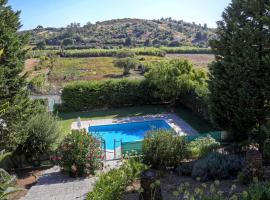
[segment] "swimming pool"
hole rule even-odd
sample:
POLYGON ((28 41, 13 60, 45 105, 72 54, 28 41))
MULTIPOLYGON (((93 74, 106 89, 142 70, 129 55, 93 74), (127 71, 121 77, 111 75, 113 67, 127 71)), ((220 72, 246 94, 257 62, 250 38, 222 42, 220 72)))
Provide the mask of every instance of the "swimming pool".
POLYGON ((114 140, 119 141, 116 143, 116 147, 117 147, 121 146, 119 142, 122 138, 122 142, 129 142, 141 140, 144 138, 146 132, 153 130, 163 129, 168 130, 172 129, 171 127, 166 121, 162 120, 151 120, 153 121, 134 122, 118 124, 114 124, 97 126, 90 126, 88 129, 89 133, 93 134, 94 135, 102 137, 106 142, 106 149, 109 150, 114 150, 114 140))

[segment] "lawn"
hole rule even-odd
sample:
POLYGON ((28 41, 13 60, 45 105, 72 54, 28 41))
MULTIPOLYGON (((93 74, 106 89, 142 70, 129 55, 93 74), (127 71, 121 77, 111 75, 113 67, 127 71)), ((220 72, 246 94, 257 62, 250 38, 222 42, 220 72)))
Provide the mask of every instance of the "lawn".
MULTIPOLYGON (((138 116, 142 116, 150 114, 160 114, 165 113, 170 111, 166 106, 141 106, 139 107, 130 107, 115 109, 102 110, 85 112, 58 113, 59 115, 61 126, 66 134, 70 131, 71 123, 77 120, 79 116, 81 120, 100 119, 105 119, 127 117, 138 116)), ((204 133, 215 130, 210 123, 203 119, 186 108, 182 107, 178 107, 175 113, 189 124, 200 133, 204 133)))

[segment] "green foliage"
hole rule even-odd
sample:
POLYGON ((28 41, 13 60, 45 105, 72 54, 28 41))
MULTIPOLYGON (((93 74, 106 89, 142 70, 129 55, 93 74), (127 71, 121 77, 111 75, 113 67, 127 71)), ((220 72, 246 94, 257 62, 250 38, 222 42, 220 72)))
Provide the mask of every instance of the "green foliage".
POLYGON ((144 105, 159 101, 153 97, 153 93, 154 87, 148 87, 146 82, 142 80, 133 80, 124 79, 120 80, 114 80, 94 82, 75 82, 67 85, 63 90, 62 95, 62 99, 64 103, 62 108, 66 111, 74 111, 89 110, 94 108, 115 107, 120 107, 130 105, 144 105))
POLYGON ((138 159, 134 158, 129 158, 128 160, 124 160, 124 162, 120 168, 121 169, 114 169, 109 171, 108 173, 101 175, 94 188, 93 191, 88 193, 87 198, 89 200, 122 200, 126 187, 130 184, 135 180, 138 179, 142 171, 147 169, 147 167, 143 164, 138 161, 138 159))
POLYGON ((243 200, 270 200, 270 183, 265 183, 261 182, 263 183, 256 183, 251 185, 248 190, 243 196, 243 200))
POLYGON ((74 43, 73 39, 67 38, 62 41, 62 45, 65 46, 73 45, 74 43))
POLYGON ((209 93, 208 84, 206 83, 202 85, 197 85, 189 92, 185 95, 181 96, 181 97, 179 100, 181 103, 194 112, 201 116, 205 119, 209 121, 210 121, 209 110, 209 93))
POLYGON ((269 11, 270 2, 265 0, 257 1, 241 1, 237 0, 232 2, 223 14, 223 20, 218 22, 218 26, 217 31, 218 39, 211 42, 212 50, 216 56, 216 61, 211 65, 210 72, 210 90, 211 112, 212 118, 216 125, 223 129, 228 131, 236 140, 244 140, 248 138, 249 134, 253 128, 264 123, 266 117, 269 116, 270 86, 270 60, 268 46, 270 38, 270 34, 268 30, 269 22, 268 9, 269 11))
POLYGON ((39 93, 37 92, 41 92, 46 91, 46 86, 47 82, 46 75, 44 74, 39 74, 29 81, 28 86, 30 90, 39 93))
POLYGON ((0 200, 9 200, 10 195, 18 191, 20 191, 21 190, 13 186, 16 184, 16 177, 14 176, 9 175, 5 170, 1 169, 0 170, 0 200))
POLYGON ((44 112, 44 113, 33 115, 25 125, 24 128, 26 138, 27 137, 23 143, 20 147, 20 151, 25 155, 28 161, 39 160, 43 154, 51 152, 56 149, 61 138, 61 130, 59 127, 59 123, 57 118, 51 114, 49 113, 44 112))
POLYGON ((234 184, 227 190, 223 190, 222 186, 218 180, 217 180, 210 184, 208 184, 204 183, 197 187, 191 187, 189 183, 187 182, 180 185, 177 190, 173 192, 173 196, 179 200, 252 200, 250 199, 245 198, 247 193, 246 191, 240 193, 236 190, 238 189, 236 185, 234 184))
MULTIPOLYGON (((9 175, 5 170, 0 168, 0 200, 8 200, 10 195, 18 191, 19 191, 19 189, 14 187, 14 186, 16 182, 16 177, 14 176, 9 175)), ((6 157, 11 155, 11 153, 7 153, 2 150, 0 153, 0 164, 6 157)))
POLYGON ((192 158, 196 158, 194 159, 200 158, 205 156, 220 146, 220 143, 218 142, 210 136, 205 137, 199 138, 193 141, 188 144, 187 148, 190 153, 192 158))
POLYGON ((70 50, 66 50, 64 54, 61 56, 68 57, 116 57, 121 58, 130 57, 134 57, 135 55, 164 56, 165 54, 165 52, 164 51, 157 48, 133 48, 131 49, 90 49, 70 50))
POLYGON ((196 179, 196 178, 200 178, 200 180, 205 181, 209 180, 222 179, 226 179, 237 176, 238 172, 240 172, 242 168, 244 163, 242 158, 240 156, 234 155, 228 155, 215 152, 209 154, 205 157, 199 160, 194 164, 192 172, 192 177, 196 179))
POLYGON ((194 163, 194 161, 189 161, 191 162, 184 162, 182 163, 178 166, 177 167, 175 170, 176 173, 181 176, 191 176, 192 174, 193 167, 194 163))
POLYGON ((147 134, 143 141, 143 146, 142 151, 144 162, 145 163, 156 169, 165 169, 169 167, 175 167, 180 164, 180 163, 183 159, 187 157, 187 151, 186 147, 187 145, 184 137, 176 136, 174 132, 162 130, 157 130, 159 131, 152 131, 148 133, 147 134))
POLYGON ((205 74, 201 72, 202 71, 198 72, 193 69, 193 65, 186 60, 172 60, 170 61, 162 62, 155 64, 145 76, 151 85, 154 85, 158 90, 157 95, 164 99, 168 99, 173 101, 173 102, 181 96, 186 94, 190 91, 197 85, 204 85, 205 74))
POLYGON ((36 45, 36 49, 40 50, 44 50, 46 48, 46 44, 45 41, 40 41, 42 42, 38 42, 36 45))
POLYGON ((240 173, 239 173, 238 177, 238 181, 243 184, 247 185, 253 183, 255 181, 262 180, 263 178, 263 169, 261 168, 259 168, 250 163, 246 162, 244 167, 240 173))
POLYGON ((221 186, 219 181, 215 180, 211 185, 208 185, 204 183, 200 186, 195 188, 196 189, 190 189, 190 185, 188 183, 184 183, 179 186, 178 190, 174 191, 173 194, 177 199, 182 200, 270 200, 270 184, 264 182, 258 183, 251 185, 250 186, 247 190, 248 191, 244 191, 240 194, 236 185, 232 185, 229 191, 224 191, 221 186))
POLYGON ((169 54, 212 54, 212 50, 209 48, 199 48, 195 46, 183 46, 179 47, 161 47, 159 48, 169 54))
MULTIPOLYGON (((118 49, 93 49, 85 47, 77 47, 73 49, 68 46, 65 47, 65 52, 61 54, 61 56, 66 57, 75 57, 79 58, 88 57, 116 57, 120 58, 131 57, 142 55, 149 56, 153 56, 164 57, 167 53, 178 54, 176 53, 187 54, 192 53, 192 54, 196 53, 200 54, 205 53, 212 53, 211 49, 185 46, 175 48, 173 47, 162 47, 158 48, 152 47, 136 48, 126 49, 128 48, 118 49)), ((33 50, 28 52, 27 57, 30 58, 38 58, 42 56, 46 56, 52 54, 56 55, 59 54, 59 51, 54 49, 48 49, 44 50, 33 50)))
POLYGON ((123 59, 116 60, 114 63, 115 66, 119 68, 122 68, 123 70, 123 75, 125 75, 129 74, 129 73, 131 69, 136 69, 138 67, 139 63, 136 59, 130 58, 121 58, 123 59))
POLYGON ((96 170, 101 168, 101 164, 103 157, 100 141, 96 138, 89 134, 84 130, 82 131, 74 131, 64 139, 59 148, 58 156, 54 157, 53 160, 57 160, 65 172, 69 173, 69 175, 73 177, 89 175, 94 174, 96 170))
POLYGON ((0 3, 0 28, 1 32, 0 37, 2 53, 0 60, 0 105, 10 104, 9 105, 1 116, 0 133, 0 149, 4 149, 11 152, 17 149, 18 146, 24 142, 24 134, 23 127, 31 115, 39 111, 35 103, 31 102, 28 96, 28 92, 26 89, 26 77, 23 73, 26 51, 24 47, 27 42, 27 35, 18 33, 21 26, 19 16, 21 12, 14 12, 11 7, 7 5, 7 1, 2 0, 0 3))

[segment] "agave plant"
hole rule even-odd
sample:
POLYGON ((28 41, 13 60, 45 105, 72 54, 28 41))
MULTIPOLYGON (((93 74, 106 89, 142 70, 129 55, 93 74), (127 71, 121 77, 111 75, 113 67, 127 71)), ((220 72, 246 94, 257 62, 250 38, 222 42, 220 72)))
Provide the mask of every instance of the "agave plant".
MULTIPOLYGON (((14 187, 14 186, 16 182, 16 177, 11 175, 7 172, 4 169, 0 168, 0 200, 7 200, 9 195, 10 195, 16 192, 21 190, 21 189, 14 187)), ((11 154, 9 153, 8 153, 3 150, 2 150, 0 154, 0 162, 5 158, 11 154)))

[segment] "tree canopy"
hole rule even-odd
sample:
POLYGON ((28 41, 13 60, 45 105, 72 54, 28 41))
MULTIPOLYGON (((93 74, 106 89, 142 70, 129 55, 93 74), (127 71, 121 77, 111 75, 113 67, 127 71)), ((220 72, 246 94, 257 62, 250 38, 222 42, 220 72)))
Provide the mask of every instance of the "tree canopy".
POLYGON ((205 78, 205 74, 201 71, 197 71, 193 69, 193 65, 186 60, 172 60, 170 61, 166 61, 158 63, 151 67, 150 71, 145 75, 146 79, 153 85, 157 87, 159 91, 157 95, 165 100, 169 100, 173 102, 182 95, 186 94, 188 92, 192 89, 198 84, 204 84, 205 78))
POLYGON ((217 23, 218 27, 217 32, 218 39, 211 42, 212 48, 216 56, 216 60, 212 65, 210 71, 210 91, 211 111, 213 122, 221 128, 230 132, 234 138, 240 140, 247 139, 250 132, 255 128, 263 124, 267 116, 269 116, 270 84, 270 53, 269 49, 270 39, 270 10, 270 2, 267 0, 233 0, 227 9, 222 14, 223 19, 217 23))
POLYGON ((20 12, 13 11, 11 7, 7 5, 7 0, 0 0, 0 48, 2 51, 0 58, 0 106, 9 105, 1 115, 0 137, 0 149, 5 149, 9 151, 15 150, 25 138, 23 130, 23 125, 31 114, 33 114, 35 106, 29 99, 25 80, 26 76, 22 74, 24 66, 26 51, 24 47, 27 43, 27 35, 17 33, 21 26, 19 18, 20 12))

